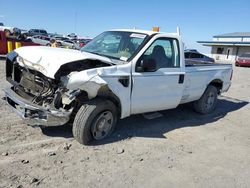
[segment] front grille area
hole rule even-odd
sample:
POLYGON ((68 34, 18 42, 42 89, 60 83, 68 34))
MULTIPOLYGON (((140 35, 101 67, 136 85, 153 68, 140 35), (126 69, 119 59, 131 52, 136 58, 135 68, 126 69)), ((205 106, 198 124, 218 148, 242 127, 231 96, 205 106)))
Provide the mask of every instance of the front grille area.
POLYGON ((35 71, 26 69, 26 68, 19 66, 18 63, 9 60, 9 61, 6 62, 6 74, 7 80, 15 86, 22 86, 23 88, 29 92, 34 94, 34 95, 38 94, 42 92, 42 90, 47 90, 50 85, 48 80, 46 80, 37 75, 35 71))
POLYGON ((16 61, 16 57, 11 59, 7 57, 6 64, 6 78, 13 86, 13 90, 20 96, 28 100, 41 105, 45 103, 50 103, 53 99, 55 90, 58 88, 57 85, 54 80, 51 79, 46 77, 41 73, 37 71, 29 69, 25 67, 20 66, 16 61))

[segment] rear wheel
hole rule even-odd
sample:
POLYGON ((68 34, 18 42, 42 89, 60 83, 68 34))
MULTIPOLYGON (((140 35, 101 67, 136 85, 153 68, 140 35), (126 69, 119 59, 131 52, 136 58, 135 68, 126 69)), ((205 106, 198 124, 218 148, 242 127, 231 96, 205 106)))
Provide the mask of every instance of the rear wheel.
POLYGON ((205 91, 200 99, 194 102, 194 110, 199 113, 204 114, 211 113, 215 108, 217 104, 218 91, 216 87, 211 85, 209 85, 205 91))
POLYGON ((102 99, 97 99, 87 103, 80 107, 80 108, 75 117, 75 119, 73 123, 73 134, 75 139, 80 143, 85 145, 89 144, 92 140, 101 140, 105 138, 111 134, 115 128, 115 127, 117 120, 117 111, 116 107, 114 103, 108 100, 102 99))

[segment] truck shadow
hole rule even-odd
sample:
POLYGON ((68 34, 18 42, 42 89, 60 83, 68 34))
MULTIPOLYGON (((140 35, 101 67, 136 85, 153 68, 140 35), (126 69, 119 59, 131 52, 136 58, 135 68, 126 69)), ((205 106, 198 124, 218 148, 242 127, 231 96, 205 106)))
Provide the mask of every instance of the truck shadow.
MULTIPOLYGON (((94 142, 93 145, 101 145, 116 142, 122 140, 128 139, 132 137, 139 137, 162 138, 167 138, 163 135, 170 131, 180 128, 186 127, 203 126, 216 121, 224 117, 228 113, 238 110, 248 104, 248 102, 228 97, 223 96, 218 100, 218 104, 216 109, 213 113, 206 115, 202 115, 197 113, 192 110, 192 104, 187 104, 181 105, 175 109, 167 110, 159 112, 164 116, 154 119, 150 120, 146 119, 141 115, 135 115, 125 119, 118 121, 116 131, 108 138, 102 141, 94 142)), ((73 137, 72 132, 72 127, 69 125, 62 125, 64 126, 42 128, 42 131, 45 135, 50 136, 57 136, 62 137, 69 138, 73 137)))

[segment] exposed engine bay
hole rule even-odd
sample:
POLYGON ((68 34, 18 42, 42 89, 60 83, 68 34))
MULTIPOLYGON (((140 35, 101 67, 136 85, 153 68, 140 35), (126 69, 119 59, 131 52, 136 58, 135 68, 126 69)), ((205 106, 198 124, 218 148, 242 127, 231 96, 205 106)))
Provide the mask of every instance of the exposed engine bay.
POLYGON ((86 92, 78 90, 69 90, 64 87, 61 81, 61 78, 66 76, 72 72, 80 72, 80 71, 99 67, 110 66, 110 64, 104 63, 98 60, 90 60, 88 59, 72 62, 62 65, 55 75, 55 79, 49 78, 44 75, 38 71, 27 68, 19 65, 15 58, 7 58, 6 72, 6 76, 8 81, 13 85, 12 90, 20 96, 25 99, 34 104, 45 107, 54 109, 58 109, 62 108, 66 110, 72 109, 75 104, 75 97, 81 94, 81 99, 88 98, 86 92))

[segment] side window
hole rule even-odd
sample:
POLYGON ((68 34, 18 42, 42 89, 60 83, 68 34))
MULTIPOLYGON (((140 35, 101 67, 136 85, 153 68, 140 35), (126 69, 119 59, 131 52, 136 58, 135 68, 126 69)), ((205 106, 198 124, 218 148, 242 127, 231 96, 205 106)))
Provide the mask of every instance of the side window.
POLYGON ((149 59, 153 60, 156 64, 156 70, 163 68, 173 68, 180 67, 180 59, 178 42, 176 39, 168 38, 159 38, 154 41, 148 49, 147 49, 139 60, 139 61, 143 61, 149 59))
POLYGON ((217 54, 222 54, 224 50, 224 48, 220 47, 218 47, 217 50, 217 54))
POLYGON ((40 30, 40 33, 45 34, 46 34, 48 33, 44 30, 40 30))

